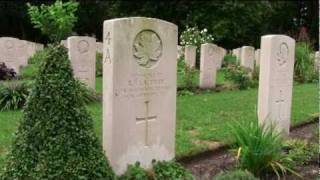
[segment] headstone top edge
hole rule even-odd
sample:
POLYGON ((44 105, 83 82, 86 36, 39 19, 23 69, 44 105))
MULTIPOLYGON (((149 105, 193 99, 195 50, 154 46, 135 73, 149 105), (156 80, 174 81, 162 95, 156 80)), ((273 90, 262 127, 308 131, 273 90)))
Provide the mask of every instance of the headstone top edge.
POLYGON ((146 21, 155 22, 159 23, 166 24, 173 27, 177 30, 178 30, 178 26, 175 24, 161 19, 148 17, 126 17, 122 18, 116 18, 108 20, 104 20, 104 25, 105 25, 112 22, 117 22, 134 21, 144 21, 142 20, 146 21))

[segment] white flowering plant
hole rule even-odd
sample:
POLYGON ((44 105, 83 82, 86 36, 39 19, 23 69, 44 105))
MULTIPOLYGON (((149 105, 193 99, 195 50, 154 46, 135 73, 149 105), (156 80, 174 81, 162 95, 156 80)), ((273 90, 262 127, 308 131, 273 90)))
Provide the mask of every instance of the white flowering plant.
POLYGON ((205 28, 201 30, 196 26, 192 27, 186 26, 186 29, 181 33, 180 38, 180 45, 182 46, 193 45, 197 47, 197 51, 196 49, 197 55, 197 59, 199 58, 200 54, 200 48, 201 44, 208 43, 212 43, 214 40, 214 38, 212 34, 209 34, 207 29, 205 28))
POLYGON ((185 31, 182 32, 180 36, 180 45, 186 46, 187 45, 193 45, 198 47, 196 48, 200 48, 201 44, 208 43, 212 43, 214 40, 214 38, 212 34, 209 34, 207 29, 205 28, 201 30, 196 26, 192 27, 187 26, 185 31))

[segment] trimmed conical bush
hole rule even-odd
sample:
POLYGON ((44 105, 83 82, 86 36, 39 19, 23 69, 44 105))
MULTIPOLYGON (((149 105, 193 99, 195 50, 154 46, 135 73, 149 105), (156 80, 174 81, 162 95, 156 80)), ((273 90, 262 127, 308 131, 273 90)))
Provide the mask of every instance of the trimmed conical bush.
POLYGON ((67 53, 65 48, 60 46, 49 46, 46 51, 46 56, 41 65, 32 91, 25 106, 23 118, 15 135, 13 144, 7 158, 6 164, 1 179, 89 179, 114 179, 115 176, 107 160, 104 155, 102 148, 94 132, 93 121, 86 109, 82 100, 79 96, 79 83, 74 79, 67 53))

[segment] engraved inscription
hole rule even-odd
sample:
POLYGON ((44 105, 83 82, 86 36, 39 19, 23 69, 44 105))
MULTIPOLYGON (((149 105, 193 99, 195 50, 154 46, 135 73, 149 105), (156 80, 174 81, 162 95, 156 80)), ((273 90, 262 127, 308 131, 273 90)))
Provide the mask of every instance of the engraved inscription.
POLYGON ((104 61, 103 59, 103 63, 111 64, 111 60, 109 48, 111 40, 111 33, 109 32, 107 32, 104 38, 106 43, 103 45, 106 47, 104 61))
POLYGON ((280 67, 281 68, 286 66, 288 59, 289 49, 288 51, 288 46, 287 44, 283 42, 284 43, 281 43, 279 48, 279 52, 277 52, 277 63, 278 67, 280 67))
POLYGON ((133 54, 137 63, 141 66, 147 68, 149 68, 153 66, 157 63, 159 59, 162 54, 162 42, 160 38, 154 31, 148 30, 144 30, 137 34, 135 38, 133 45, 133 54))
POLYGON ((89 43, 85 40, 80 40, 78 43, 77 47, 79 52, 81 53, 85 53, 88 52, 89 48, 89 43))
POLYGON ((208 50, 208 54, 209 56, 213 56, 214 50, 212 47, 209 47, 208 50))
POLYGON ((155 121, 157 117, 158 116, 149 116, 149 101, 145 101, 144 104, 145 102, 145 116, 143 117, 137 117, 136 120, 137 125, 139 123, 144 123, 145 125, 145 131, 144 136, 145 146, 149 146, 150 145, 149 140, 149 122, 151 121, 155 121))

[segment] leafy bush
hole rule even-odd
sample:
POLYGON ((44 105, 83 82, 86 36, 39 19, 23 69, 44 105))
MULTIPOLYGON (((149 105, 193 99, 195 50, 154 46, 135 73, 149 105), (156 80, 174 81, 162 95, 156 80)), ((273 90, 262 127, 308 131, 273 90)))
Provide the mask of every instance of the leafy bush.
POLYGON ((16 78, 16 71, 15 73, 14 69, 9 68, 4 64, 6 63, 0 63, 0 80, 10 80, 16 78))
POLYGON ((236 65, 230 65, 226 68, 225 79, 232 82, 236 85, 237 85, 240 90, 248 89, 256 86, 256 82, 255 84, 253 80, 252 82, 252 71, 249 69, 236 65))
POLYGON ((215 180, 258 180, 258 178, 257 178, 251 173, 247 171, 243 170, 235 170, 231 171, 227 171, 220 173, 212 179, 215 180))
POLYGON ((191 68, 186 64, 184 58, 183 60, 182 58, 178 60, 178 65, 177 72, 179 83, 179 88, 191 90, 195 88, 197 85, 195 80, 198 72, 196 69, 192 68, 191 68))
POLYGON ((37 72, 41 63, 46 57, 46 47, 45 49, 38 51, 36 51, 36 53, 28 59, 28 65, 22 68, 19 76, 23 78, 24 79, 35 79, 37 72))
POLYGON ((96 92, 96 91, 90 88, 85 84, 77 80, 79 89, 80 96, 84 103, 87 104, 94 102, 100 101, 100 97, 99 96, 96 92))
POLYGON ((309 55, 313 53, 311 46, 308 43, 300 42, 296 44, 295 58, 294 73, 294 77, 295 81, 302 83, 306 82, 310 82, 318 79, 318 75, 316 70, 315 72, 314 63, 314 58, 311 56, 309 55))
POLYGON ((236 65, 237 61, 236 60, 236 56, 234 56, 230 54, 226 54, 224 57, 223 61, 222 62, 222 67, 226 67, 225 68, 229 66, 230 65, 236 65))
POLYGON ((138 162, 133 165, 128 165, 128 167, 126 171, 120 178, 120 180, 148 180, 148 176, 146 172, 143 168, 141 168, 139 163, 138 162))
POLYGON ((5 167, 0 179, 66 179, 114 179, 115 176, 103 152, 101 144, 95 134, 93 126, 93 121, 85 106, 80 96, 80 92, 77 81, 74 79, 68 58, 66 49, 60 46, 48 46, 47 55, 40 66, 39 73, 36 79, 24 110, 24 114, 14 138, 11 150, 7 156, 5 167))
POLYGON ((103 56, 102 58, 102 53, 98 53, 97 51, 96 56, 96 75, 97 77, 101 77, 103 73, 103 65, 102 60, 103 56))
POLYGON ((154 170, 155 179, 159 179, 172 180, 177 180, 184 179, 182 180, 194 179, 193 175, 191 173, 178 163, 174 161, 158 161, 153 164, 153 172, 154 170))
POLYGON ((25 79, 35 79, 36 77, 37 72, 38 70, 38 66, 35 64, 28 64, 28 65, 22 68, 20 73, 19 76, 19 80, 20 78, 25 79))
POLYGON ((296 166, 305 164, 317 158, 318 150, 318 145, 313 143, 309 143, 306 141, 295 139, 291 140, 287 140, 285 143, 283 148, 287 151, 287 156, 293 161, 288 162, 288 166, 292 167, 292 168, 296 166))
POLYGON ((247 122, 242 124, 238 124, 231 126, 231 133, 233 138, 235 142, 234 144, 237 149, 237 158, 241 169, 247 170, 251 172, 257 176, 262 176, 272 172, 278 176, 286 174, 288 171, 297 175, 294 171, 285 165, 291 160, 282 152, 282 147, 283 141, 281 138, 279 133, 275 131, 274 127, 265 128, 265 126, 259 126, 258 121, 254 122, 247 122))
POLYGON ((9 110, 15 110, 19 109, 23 107, 27 99, 29 92, 29 88, 27 84, 25 83, 21 83, 14 81, 13 82, 1 83, 0 84, 0 111, 9 110))
POLYGON ((39 7, 33 6, 28 3, 28 13, 31 18, 31 23, 34 24, 34 27, 40 29, 43 34, 48 36, 51 41, 58 42, 66 38, 70 35, 75 24, 77 20, 76 12, 78 7, 78 3, 71 1, 67 2, 63 2, 59 0, 57 0, 53 5, 47 5, 43 4, 39 7))

